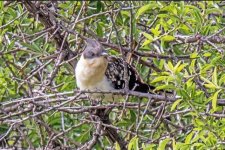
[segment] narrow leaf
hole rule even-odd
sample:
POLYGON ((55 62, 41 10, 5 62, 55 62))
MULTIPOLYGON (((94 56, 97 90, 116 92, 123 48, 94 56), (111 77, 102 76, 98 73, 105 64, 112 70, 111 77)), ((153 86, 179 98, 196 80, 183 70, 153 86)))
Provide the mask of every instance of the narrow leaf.
POLYGON ((142 33, 149 41, 153 41, 153 37, 149 34, 144 32, 142 33))
POLYGON ((140 15, 144 14, 145 12, 151 9, 155 9, 153 8, 157 6, 153 3, 154 4, 151 4, 145 5, 138 9, 138 10, 136 14, 136 19, 138 19, 140 15))
POLYGON ((215 66, 214 71, 212 77, 212 82, 217 86, 218 85, 217 82, 217 68, 215 66))
POLYGON ((180 72, 183 68, 187 66, 189 64, 182 64, 174 71, 176 72, 180 72))
POLYGON ((219 90, 215 93, 214 94, 212 98, 212 107, 214 111, 216 111, 217 105, 217 101, 218 95, 221 90, 219 90))
POLYGON ((208 84, 204 84, 204 86, 210 89, 216 89, 217 87, 212 83, 208 84))
POLYGON ((179 99, 175 101, 171 107, 171 111, 175 110, 176 106, 183 100, 181 99, 179 99))
POLYGON ((205 84, 206 87, 211 88, 217 88, 217 86, 207 79, 201 76, 200 78, 207 83, 209 84, 205 84))
POLYGON ((121 150, 121 149, 119 145, 117 141, 115 144, 115 150, 121 150))
POLYGON ((141 45, 144 46, 150 44, 152 41, 153 40, 145 40, 145 42, 141 45))
POLYGON ((175 37, 170 35, 166 35, 161 38, 163 41, 169 41, 167 42, 172 41, 176 38, 175 37))
POLYGON ((164 139, 163 141, 161 141, 157 150, 164 150, 167 144, 170 140, 170 138, 168 138, 164 139))
POLYGON ((158 82, 166 79, 167 78, 169 77, 167 76, 161 76, 157 77, 153 80, 150 82, 153 83, 158 82))
POLYGON ((194 132, 192 130, 192 132, 188 134, 185 140, 186 145, 187 144, 190 144, 191 140, 193 136, 194 132))

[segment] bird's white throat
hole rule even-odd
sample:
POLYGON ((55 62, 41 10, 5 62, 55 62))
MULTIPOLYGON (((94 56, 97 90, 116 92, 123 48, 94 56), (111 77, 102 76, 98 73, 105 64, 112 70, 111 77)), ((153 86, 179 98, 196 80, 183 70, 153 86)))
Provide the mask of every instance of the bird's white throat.
POLYGON ((107 61, 104 57, 100 57, 91 59, 84 59, 82 55, 79 61, 78 60, 77 66, 75 71, 76 75, 77 86, 82 90, 96 90, 94 89, 104 90, 109 89, 105 86, 110 86, 105 76, 105 71, 107 67, 107 61))
MULTIPOLYGON (((77 86, 82 90, 99 90, 108 91, 113 90, 113 87, 109 80, 107 79, 105 75, 105 71, 107 67, 107 59, 106 61, 103 57, 91 59, 90 60, 86 59, 85 59, 81 56, 80 60, 78 61, 76 69, 75 68, 76 80, 77 86)), ((88 94, 92 97, 95 98, 104 97, 104 100, 111 101, 113 100, 112 95, 113 94, 103 94, 99 93, 97 94, 88 94)))

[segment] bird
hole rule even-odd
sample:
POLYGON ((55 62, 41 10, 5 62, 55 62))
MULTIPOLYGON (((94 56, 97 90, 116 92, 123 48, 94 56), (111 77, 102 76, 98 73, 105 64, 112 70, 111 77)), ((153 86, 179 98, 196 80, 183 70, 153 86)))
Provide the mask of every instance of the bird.
MULTIPOLYGON (((148 84, 144 83, 138 72, 137 72, 135 68, 121 58, 120 57, 112 56, 108 55, 108 54, 104 48, 101 43, 94 39, 86 38, 86 46, 83 51, 79 60, 77 63, 75 70, 76 81, 77 85, 80 90, 101 90, 105 91, 116 90, 120 90, 125 89, 125 68, 127 65, 127 70, 128 84, 129 90, 137 91, 138 92, 147 93, 151 90, 155 89, 155 87, 148 84)), ((115 99, 111 94, 105 94, 102 98, 111 101, 115 99)), ((91 94, 91 97, 98 98, 101 94, 91 94)))
MULTIPOLYGON (((80 90, 98 90, 102 91, 121 90, 127 88, 125 80, 125 76, 127 77, 128 85, 129 90, 145 93, 152 93, 150 92, 156 88, 144 82, 135 68, 121 58, 115 56, 109 55, 101 44, 101 43, 94 39, 86 38, 86 46, 83 51, 80 58, 77 63, 75 69, 76 84, 80 90), (124 71, 126 66, 126 72, 124 71)), ((111 143, 119 142, 121 149, 126 149, 127 142, 122 139, 121 138, 115 129, 108 127, 107 126, 104 130, 107 136, 111 143)), ((111 124, 109 117, 109 113, 108 109, 104 108, 102 109, 96 109, 94 114, 99 117, 104 124, 111 124)), ((107 101, 112 101, 117 100, 122 97, 109 94, 93 93, 89 93, 90 98, 100 98, 107 101)))

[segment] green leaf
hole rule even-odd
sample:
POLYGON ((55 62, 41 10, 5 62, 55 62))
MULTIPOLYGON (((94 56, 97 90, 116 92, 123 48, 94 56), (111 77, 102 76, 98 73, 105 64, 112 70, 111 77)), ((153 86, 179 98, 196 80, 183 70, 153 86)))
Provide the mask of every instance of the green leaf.
POLYGON ((217 99, 218 95, 221 90, 222 89, 219 90, 215 93, 214 94, 212 98, 212 107, 215 112, 217 108, 217 99))
POLYGON ((149 34, 144 32, 142 34, 150 41, 152 42, 153 41, 153 37, 149 34))
POLYGON ((97 31, 97 35, 101 37, 103 37, 104 33, 103 32, 103 26, 101 26, 98 22, 97 26, 97 30, 95 31, 97 31))
POLYGON ((173 149, 177 149, 177 144, 174 138, 172 140, 172 147, 173 149))
POLYGON ((168 138, 164 139, 164 140, 160 142, 159 147, 158 146, 157 150, 165 150, 166 145, 167 145, 170 140, 170 138, 168 138))
POLYGON ((217 81, 217 68, 215 66, 214 71, 212 77, 212 82, 217 86, 218 86, 217 81))
POLYGON ((216 8, 212 8, 210 9, 206 9, 205 13, 208 14, 215 13, 219 15, 222 15, 223 11, 220 9, 216 8))
POLYGON ((190 31, 190 27, 186 26, 188 25, 182 24, 177 28, 182 32, 180 33, 189 34, 191 30, 190 31))
POLYGON ((160 28, 160 24, 157 24, 155 28, 153 28, 150 30, 154 35, 156 37, 160 35, 161 33, 160 28))
POLYGON ((217 138, 214 133, 210 132, 209 131, 208 137, 206 143, 207 146, 213 146, 217 145, 217 138))
POLYGON ((214 65, 210 64, 206 64, 200 71, 200 73, 204 73, 208 70, 214 67, 214 65))
POLYGON ((224 82, 225 84, 225 74, 224 74, 220 77, 219 81, 219 85, 223 84, 224 82))
POLYGON ((130 141, 128 145, 128 150, 139 150, 138 143, 138 139, 136 135, 135 137, 133 137, 130 141))
POLYGON ((88 140, 88 139, 90 136, 91 127, 90 129, 85 131, 85 132, 80 134, 80 136, 76 138, 76 141, 79 142, 83 142, 87 140, 88 140))
POLYGON ((20 13, 23 13, 23 8, 21 4, 19 4, 17 5, 20 13))
POLYGON ((215 57, 211 60, 211 64, 214 65, 219 62, 220 59, 221 61, 221 55, 220 55, 216 57, 215 57))
POLYGON ((41 52, 40 48, 34 43, 32 44, 25 43, 21 43, 21 44, 34 52, 41 52))
POLYGON ((190 58, 194 59, 192 58, 197 58, 198 54, 198 53, 195 52, 191 54, 190 57, 190 58))
POLYGON ((204 86, 210 89, 216 89, 217 87, 212 83, 208 84, 204 84, 204 86))
POLYGON ((142 45, 142 47, 147 45, 151 43, 153 41, 151 40, 145 40, 145 41, 142 45))
POLYGON ((97 12, 100 12, 102 8, 102 4, 101 1, 97 1, 97 6, 96 6, 97 8, 97 12))
POLYGON ((177 73, 179 73, 182 69, 188 65, 189 64, 182 64, 174 71, 177 73))
POLYGON ((156 147, 156 144, 150 144, 144 145, 144 143, 142 143, 142 150, 151 150, 156 149, 153 147, 156 147))
POLYGON ((205 126, 205 123, 201 120, 197 118, 193 121, 195 121, 195 125, 198 126, 205 126))
POLYGON ((121 150, 121 149, 119 145, 117 141, 115 144, 115 150, 121 150))
POLYGON ((201 76, 200 77, 201 79, 207 83, 208 84, 204 84, 206 87, 214 89, 218 87, 217 86, 207 79, 201 76))
POLYGON ((127 11, 121 11, 122 16, 126 17, 130 17, 130 13, 127 11))
POLYGON ((173 15, 177 15, 177 7, 173 4, 171 2, 171 5, 168 5, 161 9, 161 11, 168 11, 169 13, 169 14, 173 15))
POLYGON ((153 83, 161 81, 166 79, 167 78, 169 77, 167 76, 161 76, 157 77, 150 82, 153 83))
POLYGON ((156 90, 169 89, 175 89, 175 86, 173 85, 163 85, 161 86, 157 86, 155 90, 158 91, 156 90))
POLYGON ((179 99, 175 101, 171 107, 171 110, 169 111, 173 111, 176 107, 182 100, 183 99, 179 99))
POLYGON ((129 120, 132 122, 135 122, 136 118, 136 114, 134 110, 130 110, 130 116, 129 120))
POLYGON ((211 52, 207 52, 203 54, 203 56, 208 57, 209 57, 213 54, 209 53, 211 52))
POLYGON ((194 14, 194 16, 197 22, 201 24, 203 19, 202 20, 201 12, 199 8, 193 5, 187 5, 185 6, 192 9, 191 14, 194 14))
POLYGON ((0 1, 0 10, 1 12, 4 6, 4 2, 3 4, 4 1, 0 1))
POLYGON ((181 61, 178 61, 174 68, 175 72, 178 67, 179 65, 180 67, 181 61))
POLYGON ((162 37, 161 40, 169 42, 174 40, 175 38, 175 37, 170 35, 166 35, 162 37))
POLYGON ((173 72, 174 72, 174 68, 172 63, 171 62, 170 60, 167 64, 165 62, 165 66, 166 70, 173 72))
POLYGON ((168 68, 169 66, 170 70, 174 70, 173 63, 172 65, 171 61, 168 62, 168 68))
POLYGON ((137 20, 140 16, 141 15, 145 13, 147 11, 151 9, 154 9, 157 5, 154 3, 146 5, 145 5, 138 9, 137 13, 136 14, 136 18, 137 20))
POLYGON ((186 99, 190 99, 190 97, 187 92, 186 90, 181 89, 180 92, 181 96, 186 99))
POLYGON ((194 133, 193 131, 187 135, 185 141, 186 144, 192 144, 190 143, 194 133))

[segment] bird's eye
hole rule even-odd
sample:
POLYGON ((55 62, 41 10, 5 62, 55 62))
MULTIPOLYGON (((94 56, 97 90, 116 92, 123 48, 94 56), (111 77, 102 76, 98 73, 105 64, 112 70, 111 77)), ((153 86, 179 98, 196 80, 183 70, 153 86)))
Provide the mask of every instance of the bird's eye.
POLYGON ((96 55, 93 51, 89 50, 86 51, 85 50, 83 54, 84 58, 88 58, 91 59, 95 57, 96 55))
POLYGON ((90 58, 94 58, 95 54, 94 52, 90 51, 89 50, 87 57, 90 58))
POLYGON ((89 55, 90 57, 94 57, 95 54, 91 51, 89 51, 89 55))

